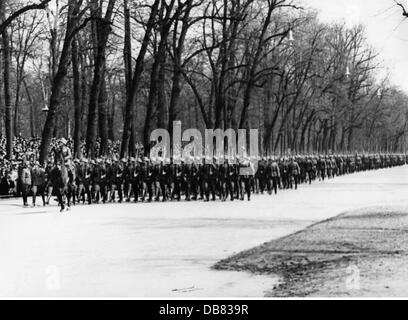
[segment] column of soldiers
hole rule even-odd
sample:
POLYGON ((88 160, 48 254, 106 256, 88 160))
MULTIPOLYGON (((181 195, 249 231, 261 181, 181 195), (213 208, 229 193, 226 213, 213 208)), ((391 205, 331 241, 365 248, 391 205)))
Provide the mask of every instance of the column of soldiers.
POLYGON ((73 159, 63 140, 54 150, 54 157, 44 166, 34 161, 22 161, 17 169, 21 187, 24 205, 28 207, 28 196, 32 195, 32 205, 35 206, 37 197, 41 197, 44 206, 48 204, 53 195, 60 205, 62 211, 78 203, 86 204, 114 202, 175 201, 217 201, 251 200, 251 194, 277 194, 278 190, 297 189, 299 184, 310 183, 316 180, 322 181, 347 174, 363 171, 398 166, 408 163, 408 156, 401 154, 351 155, 308 156, 274 157, 258 158, 258 169, 255 175, 240 175, 240 168, 247 164, 230 164, 228 160, 221 164, 208 163, 202 159, 193 163, 187 162, 174 163, 171 159, 159 159, 139 158, 119 159, 114 157, 91 160, 85 159, 73 159))
MULTIPOLYGON (((210 159, 198 158, 175 162, 171 159, 151 159, 144 157, 120 159, 114 154, 108 157, 95 159, 73 159, 70 146, 64 138, 56 141, 47 163, 43 166, 32 157, 23 157, 17 162, 11 162, 0 158, 0 190, 7 189, 19 190, 25 206, 29 206, 28 199, 32 195, 32 206, 36 205, 38 196, 42 199, 43 205, 47 205, 52 197, 56 197, 62 211, 78 203, 137 202, 142 201, 179 201, 183 199, 187 201, 219 201, 251 200, 251 194, 277 194, 278 190, 297 189, 299 184, 310 183, 316 180, 322 181, 343 175, 362 171, 393 167, 408 163, 408 155, 400 154, 378 154, 330 155, 310 155, 283 157, 259 157, 255 159, 258 163, 256 175, 240 175, 240 169, 249 165, 236 159, 235 164, 230 164, 229 158, 220 164, 214 159, 213 163, 208 163, 210 159)), ((35 151, 35 146, 31 145, 31 150, 35 151)))

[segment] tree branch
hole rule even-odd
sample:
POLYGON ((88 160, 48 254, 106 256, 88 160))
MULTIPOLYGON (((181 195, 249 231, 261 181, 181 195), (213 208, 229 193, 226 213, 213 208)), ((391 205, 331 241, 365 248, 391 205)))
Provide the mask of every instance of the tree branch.
POLYGON ((37 4, 32 4, 24 7, 18 10, 9 16, 5 21, 0 24, 0 34, 2 34, 9 25, 18 17, 28 11, 33 10, 42 10, 46 8, 48 4, 51 0, 44 0, 37 4))
POLYGON ((405 17, 408 17, 408 13, 405 8, 404 5, 399 2, 395 0, 393 1, 395 2, 397 6, 401 7, 403 12, 402 11, 402 15, 405 17))

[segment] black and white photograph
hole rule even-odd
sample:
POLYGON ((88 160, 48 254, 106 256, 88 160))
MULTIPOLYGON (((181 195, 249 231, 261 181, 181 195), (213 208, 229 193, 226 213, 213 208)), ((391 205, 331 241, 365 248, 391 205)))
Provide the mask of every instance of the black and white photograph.
POLYGON ((408 0, 0 0, 0 300, 122 299, 179 301, 178 309, 164 303, 153 312, 158 315, 190 317, 203 311, 205 315, 250 315, 246 300, 339 299, 408 299, 408 0), (202 299, 239 299, 242 303, 226 306, 213 304, 198 310, 182 305, 182 300, 198 301, 202 299))

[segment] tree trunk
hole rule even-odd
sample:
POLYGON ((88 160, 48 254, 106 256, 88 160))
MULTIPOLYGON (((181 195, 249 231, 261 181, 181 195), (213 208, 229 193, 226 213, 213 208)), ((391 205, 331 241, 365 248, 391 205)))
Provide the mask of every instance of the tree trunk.
POLYGON ((351 126, 348 133, 348 151, 352 151, 353 134, 353 129, 351 126))
POLYGON ((240 128, 244 128, 248 127, 248 117, 247 113, 251 102, 252 93, 255 83, 255 78, 256 70, 258 66, 261 56, 263 50, 265 45, 265 41, 264 40, 268 30, 271 20, 272 14, 275 8, 276 2, 272 1, 273 2, 269 2, 269 6, 267 14, 265 19, 263 23, 262 29, 258 40, 256 49, 253 59, 252 57, 248 57, 249 65, 248 75, 246 79, 246 85, 244 93, 243 104, 239 125, 240 128))
MULTIPOLYGON (((88 94, 87 96, 88 89, 88 85, 87 87, 88 80, 86 68, 86 58, 84 54, 80 54, 79 57, 80 61, 81 83, 80 89, 81 95, 81 109, 80 130, 80 136, 82 141, 82 137, 85 137, 86 133, 87 108, 88 102, 88 94)), ((78 42, 78 43, 80 47, 80 43, 78 42)))
POLYGON ((126 157, 128 152, 129 146, 130 137, 132 134, 132 125, 135 119, 135 114, 134 99, 136 92, 139 88, 141 76, 143 72, 144 68, 144 59, 149 43, 151 32, 154 26, 155 20, 157 13, 160 0, 155 0, 152 6, 149 19, 147 24, 145 33, 136 63, 135 71, 134 72, 129 95, 126 99, 125 112, 125 121, 122 140, 121 153, 121 157, 126 157))
POLYGON ((149 143, 150 124, 154 106, 157 100, 157 95, 158 75, 159 61, 156 55, 152 68, 150 80, 150 86, 148 102, 146 106, 146 114, 144 126, 143 131, 143 141, 145 149, 148 149, 149 143))
POLYGON ((72 42, 72 51, 71 55, 72 59, 73 81, 74 106, 74 155, 77 159, 81 157, 81 113, 82 115, 81 101, 80 78, 78 60, 78 44, 76 38, 72 42))
POLYGON ((124 39, 124 53, 125 73, 126 93, 126 97, 130 96, 131 83, 132 77, 132 56, 131 51, 130 18, 130 11, 128 5, 128 0, 124 0, 124 24, 125 24, 124 28, 125 32, 124 39))
MULTIPOLYGON (((169 107, 168 130, 172 135, 173 122, 176 118, 178 113, 177 106, 181 92, 181 86, 180 84, 182 76, 182 68, 181 61, 184 48, 185 39, 190 25, 189 23, 189 19, 192 6, 193 0, 188 0, 185 5, 186 7, 184 15, 182 21, 182 27, 178 41, 176 39, 177 34, 175 31, 173 40, 174 54, 174 68, 172 80, 172 86, 169 107)), ((176 20, 176 29, 178 20, 176 20)))
POLYGON ((115 94, 113 94, 112 99, 111 106, 109 114, 108 123, 108 139, 112 141, 112 142, 115 141, 114 126, 115 110, 116 98, 115 94))
POLYGON ((165 76, 166 52, 170 30, 172 23, 171 14, 176 0, 171 0, 169 4, 166 7, 166 14, 163 19, 160 26, 160 41, 157 54, 158 64, 158 74, 157 81, 158 79, 157 92, 157 116, 157 122, 158 128, 165 128, 166 126, 167 114, 165 94, 165 76))
POLYGON ((99 126, 100 146, 99 155, 101 156, 106 155, 107 151, 108 130, 107 111, 107 101, 106 83, 104 78, 102 78, 101 86, 99 96, 98 106, 99 126))
MULTIPOLYGON (((6 155, 7 159, 13 159, 13 139, 12 116, 12 112, 10 90, 10 56, 9 35, 6 27, 1 34, 2 38, 2 45, 3 75, 4 96, 5 112, 5 118, 6 140, 6 155)), ((0 1, 0 18, 3 23, 5 20, 5 1, 0 1)))
POLYGON ((14 132, 15 134, 19 134, 20 133, 19 122, 20 124, 19 108, 20 96, 21 86, 21 82, 17 80, 16 89, 15 99, 14 108, 14 132))
POLYGON ((31 94, 30 94, 26 80, 24 78, 23 83, 26 93, 30 108, 30 134, 32 138, 36 137, 36 127, 35 123, 34 106, 31 94))
MULTIPOLYGON (((125 32, 124 39, 124 52, 125 72, 126 100, 130 97, 131 93, 132 71, 132 60, 131 43, 130 12, 128 4, 128 0, 124 0, 124 28, 125 32)), ((131 125, 131 132, 130 136, 128 152, 131 157, 135 154, 135 137, 134 122, 134 118, 131 125)))
MULTIPOLYGON (((169 131, 171 135, 172 133, 173 123, 176 119, 178 111, 177 106, 179 99, 181 91, 180 80, 181 82, 181 72, 175 70, 173 75, 172 82, 172 88, 169 106, 168 132, 169 131)), ((179 67, 174 67, 177 68, 179 67)))
POLYGON ((303 152, 305 151, 305 147, 306 133, 308 127, 314 116, 314 112, 312 112, 310 116, 306 119, 304 126, 302 128, 301 132, 301 136, 299 146, 299 151, 303 152))
POLYGON ((44 164, 48 157, 50 143, 51 143, 52 136, 55 126, 56 117, 57 113, 57 109, 60 103, 60 97, 66 75, 67 75, 68 67, 70 60, 70 49, 75 30, 78 24, 77 17, 80 7, 81 1, 79 2, 75 0, 69 0, 68 5, 68 15, 67 24, 63 46, 60 56, 60 60, 56 74, 53 80, 48 114, 47 117, 42 134, 42 142, 40 148, 40 163, 44 164))
POLYGON ((135 138, 135 126, 133 122, 131 130, 131 135, 129 143, 129 148, 128 153, 129 151, 129 156, 135 156, 135 149, 136 151, 135 145, 136 143, 135 138))
POLYGON ((158 106, 157 104, 158 114, 158 128, 167 128, 166 117, 167 119, 166 104, 165 81, 165 66, 166 58, 165 49, 162 54, 160 54, 159 64, 158 79, 158 89, 157 100, 158 106))
POLYGON ((0 93, 0 138, 3 138, 5 134, 4 131, 4 123, 3 125, 4 119, 4 112, 3 108, 4 104, 3 103, 2 96, 0 93))
POLYGON ((87 133, 86 148, 88 157, 95 158, 95 152, 98 124, 98 104, 102 82, 103 81, 106 57, 105 56, 106 47, 111 28, 112 17, 115 1, 116 0, 109 0, 109 1, 103 21, 101 20, 102 14, 102 8, 98 5, 98 1, 94 0, 92 7, 92 16, 98 19, 93 22, 95 31, 96 52, 94 64, 94 70, 93 79, 90 91, 89 98, 87 133))
POLYGON ((311 142, 312 138, 312 131, 313 123, 312 121, 309 125, 307 137, 307 142, 306 149, 309 154, 312 150, 311 149, 312 140, 311 142))

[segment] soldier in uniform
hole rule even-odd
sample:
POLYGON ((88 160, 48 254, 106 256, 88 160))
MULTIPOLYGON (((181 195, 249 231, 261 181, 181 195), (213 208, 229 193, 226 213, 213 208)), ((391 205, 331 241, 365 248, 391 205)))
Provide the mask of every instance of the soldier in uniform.
MULTIPOLYGON (((240 200, 244 202, 244 197, 246 193, 247 196, 247 200, 250 201, 251 199, 251 180, 252 176, 250 175, 239 175, 238 180, 239 178, 240 188, 239 186, 240 194, 240 200)), ((241 168, 249 167, 247 166, 250 164, 249 159, 244 159, 244 161, 239 165, 238 170, 238 174, 240 169, 241 168)))
POLYGON ((135 160, 132 156, 127 163, 124 163, 123 168, 123 173, 124 189, 125 199, 126 197, 126 202, 130 202, 131 201, 132 187, 132 174, 133 168, 135 165, 135 160))
POLYGON ((356 171, 359 172, 362 170, 362 158, 357 154, 355 158, 356 160, 356 171))
POLYGON ((263 157, 259 163, 258 168, 258 169, 255 175, 256 179, 256 188, 258 194, 259 192, 262 194, 263 194, 265 189, 265 164, 266 166, 265 160, 263 157))
POLYGON ((149 166, 149 159, 146 157, 144 157, 142 163, 141 161, 140 175, 141 193, 142 191, 141 197, 141 201, 144 202, 148 194, 150 200, 148 201, 152 201, 151 200, 149 189, 149 181, 150 177, 149 166))
POLYGON ((104 198, 102 194, 101 187, 101 182, 103 173, 102 170, 101 166, 100 161, 91 160, 91 173, 92 197, 92 201, 97 204, 98 204, 100 200, 104 198))
POLYGON ((146 179, 148 198, 148 202, 151 202, 153 199, 154 192, 155 188, 154 183, 155 185, 155 176, 154 165, 148 161, 146 161, 146 179))
POLYGON ((265 171, 264 173, 266 182, 266 186, 268 194, 271 195, 272 193, 272 183, 273 185, 272 178, 272 158, 270 157, 268 157, 268 161, 266 165, 265 166, 265 171))
POLYGON ((172 179, 174 180, 173 199, 175 199, 178 201, 182 200, 181 199, 181 197, 183 182, 183 169, 182 164, 181 164, 178 163, 174 165, 172 175, 172 179))
POLYGON ((216 200, 216 191, 217 175, 217 171, 215 165, 212 163, 205 163, 203 166, 203 176, 202 178, 205 197, 205 201, 208 202, 210 199, 210 194, 212 195, 211 200, 214 201, 216 200))
POLYGON ((57 200, 61 208, 60 212, 63 212, 65 209, 65 203, 64 198, 66 190, 65 189, 65 184, 63 180, 63 177, 61 169, 61 164, 55 163, 51 171, 50 172, 50 177, 49 177, 55 193, 57 197, 57 200))
POLYGON ((107 177, 106 162, 101 159, 99 159, 97 163, 99 170, 99 179, 101 198, 103 203, 106 203, 107 199, 108 200, 107 181, 107 177))
POLYGON ((226 200, 228 196, 228 181, 229 169, 229 165, 227 160, 225 160, 224 163, 219 166, 218 171, 218 181, 220 193, 220 196, 222 201, 226 201, 226 200))
POLYGON ((31 170, 32 182, 32 187, 33 199, 32 203, 34 208, 36 205, 36 199, 37 195, 41 196, 42 198, 43 204, 45 207, 46 203, 45 196, 46 180, 46 176, 45 169, 41 166, 39 162, 37 160, 31 170))
POLYGON ((274 190, 275 195, 277 194, 277 190, 280 178, 280 173, 279 166, 275 158, 272 158, 271 169, 272 188, 273 192, 274 190))
POLYGON ((66 186, 66 194, 68 207, 70 207, 71 203, 71 198, 72 200, 72 204, 75 205, 76 203, 76 186, 75 167, 70 159, 68 161, 65 165, 66 172, 68 176, 68 180, 66 186))
POLYGON ((160 200, 160 182, 162 167, 162 163, 161 163, 158 162, 153 165, 153 173, 152 177, 153 181, 152 185, 154 192, 154 199, 156 202, 160 200))
POLYGON ((288 158, 285 157, 283 160, 283 172, 281 169, 281 174, 283 181, 285 190, 291 188, 291 175, 289 163, 288 158))
POLYGON ((293 183, 294 181, 295 189, 296 191, 299 183, 300 168, 299 165, 292 156, 289 166, 289 171, 291 176, 290 181, 290 188, 293 189, 293 183))
POLYGON ((77 169, 76 175, 78 190, 78 201, 82 201, 84 205, 86 200, 90 205, 91 203, 91 171, 90 167, 86 158, 84 158, 77 164, 76 171, 77 169))
POLYGON ((46 200, 46 205, 49 205, 49 202, 51 197, 53 193, 53 186, 50 179, 50 174, 53 168, 52 162, 49 160, 46 164, 45 170, 46 174, 47 185, 46 186, 46 191, 47 195, 46 200))
POLYGON ((337 175, 341 176, 342 175, 344 174, 344 166, 343 157, 339 155, 335 157, 336 164, 337 168, 337 175))
POLYGON ((32 179, 30 166, 28 161, 23 161, 18 171, 19 173, 19 180, 21 184, 22 195, 23 199, 24 207, 28 207, 28 195, 31 189, 32 183, 32 179))
POLYGON ((121 203, 123 202, 124 194, 124 168, 127 162, 127 160, 123 158, 119 161, 117 161, 115 165, 116 169, 116 182, 119 198, 119 203, 121 203))
POLYGON ((332 171, 332 176, 333 178, 337 176, 338 174, 338 170, 337 163, 334 157, 335 156, 331 156, 330 158, 332 171))
POLYGON ((332 169, 332 163, 329 156, 327 156, 325 157, 326 169, 327 177, 328 179, 332 178, 333 174, 332 169))
POLYGON ((320 180, 324 181, 326 176, 326 161, 324 157, 322 156, 320 156, 318 161, 317 164, 317 168, 319 176, 319 182, 320 180))
POLYGON ((190 192, 192 196, 192 200, 196 201, 198 199, 199 179, 199 168, 197 164, 192 162, 191 167, 189 174, 190 187, 191 191, 190 192))
POLYGON ((299 174, 300 181, 298 182, 302 183, 305 183, 306 181, 307 176, 306 171, 306 158, 302 157, 303 156, 299 156, 295 158, 299 165, 300 169, 300 176, 299 174))
POLYGON ((72 160, 72 156, 71 151, 67 146, 67 141, 65 138, 61 138, 58 142, 57 145, 54 150, 55 163, 67 164, 68 162, 72 160))
POLYGON ((106 164, 106 171, 107 189, 109 194, 108 199, 109 202, 114 202, 115 200, 116 186, 116 175, 115 168, 110 159, 107 159, 106 164))
POLYGON ((307 157, 306 162, 306 167, 305 167, 308 179, 309 184, 311 184, 313 179, 313 162, 311 158, 312 157, 307 157))
POLYGON ((191 201, 192 185, 192 164, 193 160, 191 156, 189 159, 189 162, 184 164, 183 173, 183 180, 184 186, 183 188, 185 192, 185 200, 187 201, 191 201))
POLYGON ((238 168, 236 164, 230 164, 228 170, 229 170, 228 179, 228 189, 231 201, 234 201, 235 198, 238 197, 239 191, 237 190, 238 182, 238 176, 239 174, 237 170, 238 170, 238 168))
POLYGON ((162 159, 160 166, 159 177, 159 182, 158 186, 160 191, 161 191, 162 199, 163 202, 167 201, 167 196, 168 192, 167 191, 169 176, 169 172, 168 167, 166 163, 166 159, 162 159))
POLYGON ((280 189, 286 189, 284 178, 286 174, 286 169, 285 167, 283 158, 280 158, 278 162, 279 169, 280 173, 279 186, 280 189))
POLYGON ((131 169, 130 173, 131 177, 130 179, 131 187, 132 190, 134 195, 134 201, 135 203, 139 201, 140 190, 141 184, 141 176, 142 178, 141 171, 141 166, 140 168, 141 159, 133 159, 133 164, 130 169, 131 169))

